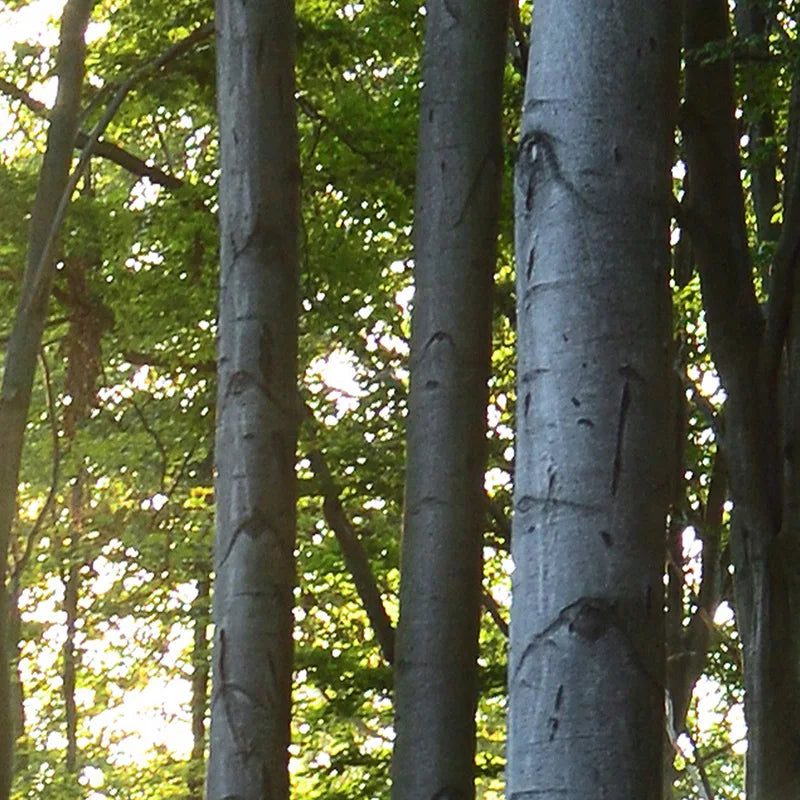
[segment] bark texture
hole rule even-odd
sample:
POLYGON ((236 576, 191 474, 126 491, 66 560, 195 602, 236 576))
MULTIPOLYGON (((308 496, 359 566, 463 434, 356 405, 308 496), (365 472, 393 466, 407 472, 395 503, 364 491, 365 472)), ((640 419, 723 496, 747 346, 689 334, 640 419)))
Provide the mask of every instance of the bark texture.
MULTIPOLYGON (((800 795, 800 628, 796 619, 800 601, 800 518, 797 514, 800 478, 797 466, 800 387, 792 357, 800 343, 796 278, 800 248, 800 207, 797 176, 800 163, 800 89, 796 80, 792 89, 783 204, 783 225, 773 260, 766 316, 759 305, 753 283, 742 192, 732 63, 723 46, 730 34, 728 2, 717 0, 707 3, 685 3, 686 81, 682 122, 687 166, 692 185, 691 200, 682 211, 682 224, 691 236, 701 280, 711 351, 727 393, 724 446, 733 508, 730 545, 734 567, 736 619, 743 646, 746 718, 749 738, 746 777, 747 800, 773 800, 800 795), (712 60, 702 56, 711 47, 721 54, 712 60)), ((762 192, 754 178, 753 192, 762 192)))
POLYGON ((288 797, 288 751, 291 698, 295 520, 295 453, 299 410, 296 398, 297 264, 299 173, 294 91, 294 6, 292 0, 218 1, 217 10, 218 93, 221 152, 220 207, 221 249, 216 456, 217 527, 215 549, 213 685, 207 795, 210 800, 278 800, 288 797))
POLYGON ((13 744, 10 702, 9 655, 15 644, 8 641, 9 617, 6 585, 7 557, 12 526, 16 515, 18 477, 32 386, 54 273, 54 265, 45 253, 60 203, 68 185, 69 171, 78 123, 85 57, 85 33, 94 0, 69 0, 65 5, 61 24, 58 60, 58 88, 47 137, 47 145, 31 216, 27 261, 20 298, 6 352, 0 401, 0 557, 0 702, 0 800, 8 799, 13 771, 13 744))
POLYGON ((665 675, 663 601, 664 529, 670 494, 669 454, 672 448, 669 370, 670 308, 668 291, 670 174, 677 77, 678 10, 674 2, 544 0, 534 5, 531 52, 516 177, 518 348, 517 445, 512 553, 515 561, 509 666, 508 797, 512 800, 582 800, 589 798, 656 800, 661 797, 665 675))
POLYGON ((476 0, 435 0, 427 5, 414 239, 416 288, 412 324, 407 473, 395 679, 396 737, 392 771, 394 800, 452 800, 474 797, 475 710, 477 699, 477 665, 485 501, 483 487, 486 456, 485 421, 491 338, 491 291, 495 266, 500 179, 502 172, 501 97, 508 3, 476 0))

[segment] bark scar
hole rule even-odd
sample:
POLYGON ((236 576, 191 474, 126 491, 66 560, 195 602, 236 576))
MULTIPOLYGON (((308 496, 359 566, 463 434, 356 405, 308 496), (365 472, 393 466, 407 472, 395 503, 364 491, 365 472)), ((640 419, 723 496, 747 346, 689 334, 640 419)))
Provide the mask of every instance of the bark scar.
POLYGON ((624 385, 620 401, 615 453, 612 471, 611 494, 616 495, 617 490, 622 467, 622 452, 623 448, 625 427, 627 422, 627 417, 630 405, 630 384, 626 378, 624 385))

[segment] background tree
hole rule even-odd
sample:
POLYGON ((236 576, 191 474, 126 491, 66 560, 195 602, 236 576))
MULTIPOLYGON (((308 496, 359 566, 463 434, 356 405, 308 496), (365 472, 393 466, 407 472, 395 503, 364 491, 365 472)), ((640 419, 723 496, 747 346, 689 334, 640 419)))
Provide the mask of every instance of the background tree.
MULTIPOLYGON (((729 42, 729 7, 721 1, 701 8, 687 3, 685 27, 687 58, 685 100, 681 125, 690 189, 681 208, 680 221, 691 239, 702 286, 711 349, 727 394, 723 445, 734 507, 731 525, 731 554, 735 572, 737 627, 742 638, 746 713, 748 727, 747 794, 756 800, 787 796, 800 792, 800 777, 796 767, 800 753, 800 630, 794 611, 798 601, 797 566, 800 560, 796 511, 799 486, 794 466, 796 389, 793 350, 796 323, 794 276, 797 266, 800 204, 797 197, 797 82, 794 73, 783 77, 792 85, 783 172, 786 177, 780 213, 783 223, 768 273, 758 286, 767 299, 762 310, 754 276, 739 156, 740 130, 735 118, 736 96, 729 42)), ((759 237, 773 239, 775 161, 758 151, 772 113, 768 95, 753 120, 750 183, 759 237)), ((736 16, 746 35, 757 30, 748 23, 768 6, 747 2, 736 16)), ((753 72, 744 71, 743 87, 752 110, 753 72)), ((780 24, 771 11, 769 28, 780 24)), ((766 44, 756 39, 757 48, 766 44)))
POLYGON ((486 468, 486 411, 491 343, 491 298, 495 266, 500 183, 503 165, 501 138, 501 96, 508 4, 467 1, 454 3, 436 2, 427 5, 414 228, 414 268, 415 288, 410 361, 411 375, 407 432, 408 448, 395 689, 396 732, 392 794, 393 798, 465 798, 474 796, 475 719, 478 691, 478 638, 482 591, 484 479, 486 468))
POLYGON ((94 0, 72 0, 64 6, 57 68, 58 90, 29 228, 27 260, 16 313, 4 360, 2 391, 0 399, 0 450, 3 454, 0 464, 0 627, 0 714, 0 798, 8 798, 12 777, 13 738, 8 649, 8 634, 11 618, 6 587, 8 553, 11 530, 16 512, 20 464, 34 376, 54 273, 53 252, 55 239, 59 233, 58 206, 71 198, 68 179, 79 115, 84 72, 85 45, 83 40, 94 0))
POLYGON ((296 516, 295 457, 299 411, 297 398, 297 348, 299 172, 294 92, 294 0, 244 5, 219 0, 216 15, 221 158, 220 203, 221 260, 216 447, 216 517, 214 605, 213 685, 207 790, 209 798, 288 798, 288 769, 291 705, 296 516))

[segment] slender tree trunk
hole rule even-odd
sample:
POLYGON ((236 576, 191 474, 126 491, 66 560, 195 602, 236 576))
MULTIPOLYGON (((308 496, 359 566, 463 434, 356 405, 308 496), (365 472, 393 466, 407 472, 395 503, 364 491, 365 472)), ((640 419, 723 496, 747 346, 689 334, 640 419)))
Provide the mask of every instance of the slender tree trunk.
POLYGON ((210 581, 208 563, 202 563, 197 566, 198 595, 193 604, 193 629, 192 672, 191 686, 192 692, 191 706, 192 726, 192 744, 190 772, 188 782, 190 800, 203 800, 203 780, 205 761, 206 733, 206 715, 208 707, 209 649, 207 630, 210 619, 210 581))
POLYGON ((78 770, 78 747, 77 738, 78 712, 76 700, 76 688, 77 668, 75 648, 75 629, 77 618, 80 576, 78 566, 74 564, 69 567, 65 588, 65 595, 64 606, 67 616, 67 635, 63 650, 63 693, 65 705, 67 746, 66 750, 65 765, 68 772, 74 775, 78 770))
POLYGON ((294 6, 292 0, 266 0, 245 3, 217 0, 218 97, 220 121, 221 173, 220 185, 221 277, 216 453, 217 469, 214 616, 213 687, 207 792, 209 800, 281 800, 289 797, 288 756, 292 674, 295 517, 295 449, 300 412, 296 398, 298 271, 299 171, 294 92, 294 6))
POLYGON ((20 299, 6 353, 0 401, 0 557, 0 639, 4 644, 0 657, 0 800, 8 799, 13 771, 13 745, 11 717, 8 648, 8 600, 6 586, 6 564, 11 530, 16 513, 18 476, 34 375, 54 272, 52 263, 43 263, 42 257, 60 199, 66 188, 78 124, 85 55, 85 31, 94 0, 68 0, 62 16, 58 62, 58 89, 47 137, 47 146, 31 217, 27 261, 20 299))
POLYGON ((780 232, 780 226, 772 221, 780 196, 776 173, 778 150, 775 140, 776 135, 773 111, 769 102, 765 103, 764 85, 773 88, 775 81, 764 74, 766 70, 776 69, 771 63, 768 42, 768 20, 764 0, 737 0, 735 7, 735 18, 738 36, 756 41, 751 45, 754 56, 753 62, 744 64, 741 71, 742 90, 746 97, 744 102, 750 121, 748 128, 748 148, 750 161, 751 191, 759 240, 776 241, 780 232), (753 106, 752 110, 746 107, 753 106))
POLYGON ((674 2, 547 0, 535 4, 529 69, 516 178, 518 353, 517 441, 513 535, 514 576, 509 673, 508 799, 513 800, 660 799, 664 732, 664 659, 663 572, 665 516, 669 500, 670 405, 669 398, 670 305, 668 291, 670 174, 677 77, 678 10, 674 2))
POLYGON ((475 717, 484 520, 485 422, 491 339, 491 293, 495 263, 500 180, 503 167, 501 143, 501 95, 508 3, 476 0, 436 0, 427 5, 415 226, 415 294, 412 331, 406 496, 395 679, 396 737, 394 752, 392 797, 396 800, 473 798, 474 794, 475 717))

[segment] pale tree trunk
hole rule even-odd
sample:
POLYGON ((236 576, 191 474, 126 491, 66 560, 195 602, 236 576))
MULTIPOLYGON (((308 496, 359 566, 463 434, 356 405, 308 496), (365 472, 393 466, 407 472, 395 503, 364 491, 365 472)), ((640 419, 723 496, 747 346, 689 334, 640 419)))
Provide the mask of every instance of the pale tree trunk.
POLYGON ((668 295, 670 174, 677 77, 678 8, 673 2, 551 0, 535 3, 530 59, 516 176, 518 351, 517 443, 512 553, 515 561, 509 666, 508 797, 512 800, 654 800, 661 797, 665 682, 663 600, 664 529, 669 496, 669 453, 672 445, 669 372, 670 304, 668 295))
POLYGON ((294 90, 294 7, 291 0, 264 0, 244 3, 220 0, 217 4, 218 92, 221 157, 220 201, 221 259, 216 456, 217 467, 214 614, 213 686, 207 792, 209 800, 279 800, 288 796, 288 753, 291 698, 295 520, 295 458, 297 427, 300 416, 296 394, 299 172, 294 90))
POLYGON ((85 33, 94 0, 69 0, 63 10, 58 58, 58 91, 48 130, 47 145, 31 217, 27 261, 20 298, 6 352, 0 401, 0 556, 0 723, 0 800, 8 799, 13 771, 13 745, 10 702, 9 649, 15 644, 8 642, 9 618, 6 583, 7 557, 12 526, 15 519, 19 470, 34 375, 54 272, 53 264, 44 255, 62 196, 66 192, 79 115, 85 56, 85 33))
POLYGON ((483 484, 486 458, 485 422, 491 339, 491 293, 495 263, 500 180, 503 167, 501 140, 501 99, 508 3, 477 0, 436 0, 427 5, 415 219, 415 291, 412 330, 407 472, 395 678, 396 738, 394 751, 392 797, 396 800, 451 800, 474 797, 475 716, 484 516, 483 484))
POLYGON ((699 54, 727 44, 730 32, 727 0, 701 3, 685 2, 686 82, 682 125, 687 166, 692 187, 691 200, 681 210, 681 224, 691 236, 700 276, 712 355, 726 391, 724 446, 734 509, 731 524, 731 553, 734 566, 736 619, 743 646, 745 712, 748 728, 746 787, 748 800, 779 800, 800 795, 800 627, 797 612, 800 605, 800 518, 797 499, 800 488, 797 455, 800 444, 797 428, 800 387, 796 366, 784 359, 798 350, 798 294, 795 275, 800 251, 800 86, 795 79, 790 102, 789 138, 784 173, 783 227, 777 244, 769 284, 769 300, 764 314, 756 296, 748 242, 739 157, 739 127, 734 115, 733 65, 723 49, 715 60, 699 54))

